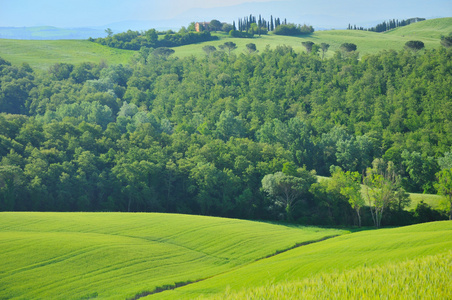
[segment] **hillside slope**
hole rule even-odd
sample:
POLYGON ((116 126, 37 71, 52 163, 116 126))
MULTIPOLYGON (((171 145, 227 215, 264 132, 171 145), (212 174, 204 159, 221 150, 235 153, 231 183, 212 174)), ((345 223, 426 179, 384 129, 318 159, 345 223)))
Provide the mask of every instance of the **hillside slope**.
POLYGON ((17 65, 24 63, 28 63, 32 68, 43 69, 45 70, 52 65, 56 63, 65 63, 78 64, 84 62, 100 63, 102 60, 108 64, 127 64, 132 56, 134 55, 134 51, 115 49, 104 46, 84 40, 58 40, 54 41, 48 40, 20 40, 0 39, 0 57, 17 65))
MULTIPOLYGON (((311 41, 317 44, 326 43, 330 45, 329 49, 326 56, 332 56, 335 51, 339 50, 340 45, 344 43, 353 43, 357 45, 357 50, 361 55, 377 53, 379 51, 392 49, 397 50, 402 50, 407 41, 415 39, 421 39, 425 44, 426 48, 436 48, 440 47, 440 39, 441 35, 446 35, 452 32, 452 18, 441 18, 421 22, 402 27, 387 33, 380 33, 355 30, 335 30, 317 31, 308 36, 296 37, 269 35, 247 39, 233 39, 239 48, 234 53, 246 53, 246 44, 251 43, 255 43, 258 49, 264 49, 267 45, 273 48, 279 45, 285 45, 290 46, 297 51, 306 51, 301 43, 304 41, 311 41)), ((185 57, 191 55, 203 55, 202 46, 204 45, 196 44, 174 48, 176 56, 185 57)), ((222 40, 213 42, 207 42, 206 44, 213 45, 217 47, 224 42, 225 35, 222 40)))
POLYGON ((230 219, 183 215, 161 214, 81 213, 0 213, 0 299, 77 299, 94 297, 120 299, 131 298, 138 294, 151 292, 156 288, 200 280, 215 275, 273 254, 278 251, 290 248, 299 243, 317 240, 330 236, 346 233, 345 231, 314 228, 289 227, 264 223, 230 219))
POLYGON ((411 24, 408 26, 400 27, 390 31, 383 34, 390 36, 409 37, 413 39, 416 38, 430 40, 436 40, 440 39, 442 35, 447 35, 452 32, 452 17, 449 18, 433 19, 411 24))
POLYGON ((281 254, 211 278, 207 280, 156 295, 150 296, 145 299, 185 299, 192 298, 200 294, 211 295, 224 292, 227 288, 232 292, 243 289, 313 277, 319 274, 342 272, 360 267, 372 267, 387 263, 395 263, 424 256, 449 252, 452 248, 452 221, 421 224, 399 228, 365 231, 342 236, 297 248, 281 254))
POLYGON ((252 289, 246 289, 237 293, 226 292, 211 298, 216 299, 297 299, 301 294, 306 299, 452 299, 452 292, 450 288, 452 273, 452 250, 446 253, 423 257, 403 262, 386 264, 375 267, 362 267, 341 273, 322 274, 299 281, 274 284, 252 289))

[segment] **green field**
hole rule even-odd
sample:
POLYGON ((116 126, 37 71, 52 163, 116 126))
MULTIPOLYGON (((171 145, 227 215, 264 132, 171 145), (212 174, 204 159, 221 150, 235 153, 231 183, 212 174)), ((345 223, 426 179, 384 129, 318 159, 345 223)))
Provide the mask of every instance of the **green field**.
MULTIPOLYGON (((138 295, 147 296, 142 299, 179 299, 230 294, 232 298, 237 293, 254 293, 253 289, 280 289, 279 285, 302 280, 320 280, 345 276, 359 276, 352 272, 374 272, 381 266, 401 263, 431 255, 450 253, 452 246, 452 221, 421 224, 399 228, 363 231, 354 233, 342 230, 276 225, 272 224, 231 219, 184 215, 151 213, 147 214, 106 213, 0 213, 0 299, 130 299, 138 295), (174 290, 160 291, 156 294, 146 295, 160 288, 176 287, 174 290)), ((440 273, 439 278, 443 280, 446 274, 440 273)))
MULTIPOLYGON (((219 294, 224 295, 225 291, 232 293, 247 289, 300 280, 317 276, 322 274, 341 273, 363 267, 375 267, 386 264, 403 262, 425 256, 446 253, 452 249, 452 222, 448 221, 421 224, 399 228, 364 231, 341 236, 321 242, 300 247, 270 258, 253 263, 241 268, 216 276, 204 281, 196 283, 170 291, 166 291, 156 295, 149 296, 144 299, 191 299, 201 294, 208 296, 219 294)), ((451 281, 447 274, 441 274, 441 278, 451 281)))
POLYGON ((135 52, 134 51, 115 49, 104 46, 85 40, 56 40, 52 41, 48 40, 20 40, 0 39, 0 57, 14 64, 28 63, 32 68, 45 69, 56 63, 65 63, 78 64, 84 62, 90 62, 97 63, 104 61, 108 64, 127 64, 135 52))
MULTIPOLYGON (((440 35, 448 35, 452 30, 452 18, 443 18, 424 21, 390 31, 386 33, 380 33, 352 30, 338 30, 316 31, 311 35, 303 37, 297 37, 279 36, 271 34, 249 39, 232 39, 237 45, 236 54, 246 53, 246 44, 255 43, 258 50, 263 50, 267 45, 274 48, 280 45, 291 46, 296 52, 305 51, 301 42, 310 40, 317 44, 324 43, 331 44, 326 56, 332 56, 342 43, 355 43, 360 56, 390 49, 399 50, 403 49, 405 43, 410 40, 423 40, 427 49, 440 47, 440 35)), ((135 51, 114 49, 87 41, 79 40, 38 41, 34 40, 16 40, 0 39, 0 56, 14 64, 29 63, 33 68, 46 69, 54 63, 61 62, 76 64, 87 61, 97 63, 103 60, 111 64, 128 63, 135 51)), ((220 39, 215 41, 172 48, 176 51, 174 55, 182 58, 193 55, 198 56, 206 55, 202 49, 206 45, 213 45, 217 47, 231 38, 224 34, 216 34, 220 39)))
POLYGON ((414 39, 415 38, 423 40, 435 40, 440 39, 442 35, 447 35, 452 32, 452 18, 443 18, 439 19, 434 19, 420 22, 412 24, 408 26, 402 27, 397 28, 384 34, 387 35, 405 37, 409 36, 414 39))
POLYGON ((182 215, 159 214, 83 213, 0 213, 0 299, 77 299, 93 297, 119 299, 131 298, 140 293, 152 291, 160 287, 204 279, 235 268, 292 247, 299 243, 318 240, 327 237, 348 233, 348 231, 310 227, 292 227, 240 220, 182 215))
POLYGON ((210 299, 296 299, 303 295, 303 299, 452 299, 452 291, 450 287, 452 275, 452 250, 444 254, 423 257, 403 262, 386 264, 376 267, 360 267, 354 270, 339 273, 323 274, 298 281, 267 285, 259 288, 249 289, 234 293, 226 292, 210 299))

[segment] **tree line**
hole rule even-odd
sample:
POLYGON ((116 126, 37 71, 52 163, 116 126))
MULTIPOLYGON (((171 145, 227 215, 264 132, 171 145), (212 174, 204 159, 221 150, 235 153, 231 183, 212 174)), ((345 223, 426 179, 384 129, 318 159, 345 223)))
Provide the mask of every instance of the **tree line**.
POLYGON ((58 63, 45 72, 34 70, 26 64, 15 66, 0 58, 0 210, 67 211, 150 211, 188 213, 254 219, 281 220, 320 225, 398 225, 447 217, 422 203, 415 211, 406 212, 405 192, 446 193, 447 189, 439 185, 441 172, 452 168, 452 122, 451 91, 447 83, 452 81, 451 48, 439 48, 416 53, 408 50, 383 52, 361 58, 339 51, 326 60, 316 51, 298 53, 286 46, 256 50, 250 43, 249 52, 213 51, 203 57, 174 58, 141 49, 128 66, 85 63, 77 65, 58 63), (362 204, 353 189, 357 181, 369 187, 366 202, 362 204), (315 175, 332 176, 332 180, 318 182, 315 175), (382 207, 377 204, 384 195, 388 199, 382 207))
POLYGON ((412 18, 408 19, 399 21, 398 19, 394 19, 382 22, 373 27, 367 28, 362 27, 362 26, 351 25, 349 22, 347 29, 350 30, 359 30, 368 31, 379 32, 383 32, 400 27, 406 26, 415 23, 426 20, 424 19, 426 18, 412 18))
POLYGON ((104 38, 89 39, 90 41, 114 48, 130 50, 139 50, 143 47, 151 48, 168 47, 174 47, 209 41, 218 39, 217 37, 213 36, 207 31, 197 32, 182 30, 178 33, 171 32, 158 32, 154 29, 152 29, 142 32, 129 30, 126 32, 115 34, 110 33, 108 37, 104 38), (159 38, 159 35, 163 35, 163 38, 159 38))

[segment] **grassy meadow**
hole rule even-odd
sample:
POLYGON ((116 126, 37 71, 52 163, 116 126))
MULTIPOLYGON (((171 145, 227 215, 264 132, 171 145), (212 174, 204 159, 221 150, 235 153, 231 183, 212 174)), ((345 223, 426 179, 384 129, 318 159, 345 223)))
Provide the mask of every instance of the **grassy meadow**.
MULTIPOLYGON (((0 299, 132 299, 138 295, 148 299, 191 299, 199 297, 222 297, 226 295, 240 300, 242 293, 279 293, 294 282, 297 289, 309 282, 309 288, 317 292, 315 285, 342 279, 356 278, 358 288, 352 291, 365 291, 366 282, 360 274, 374 274, 390 263, 396 271, 400 262, 410 264, 410 260, 423 258, 428 255, 450 253, 452 246, 452 222, 448 221, 422 224, 398 228, 362 231, 354 233, 343 230, 277 225, 266 223, 220 218, 172 214, 82 213, 0 213, 0 299), (161 291, 176 286, 174 290, 161 291)), ((436 275, 440 294, 444 281, 450 278, 444 272, 436 275)), ((411 267, 425 269, 425 265, 413 262, 411 267)), ((450 271, 450 264, 439 267, 450 271)), ((332 287, 338 293, 342 292, 341 287, 332 287)))
POLYGON ((375 267, 362 267, 341 273, 322 274, 299 281, 268 285, 252 289, 247 289, 234 293, 227 291, 223 294, 209 298, 212 299, 266 299, 270 300, 285 299, 296 299, 303 295, 303 299, 452 299, 452 291, 450 287, 452 275, 452 250, 446 253, 423 257, 403 262, 386 264, 375 267))
MULTIPOLYGON (((255 288, 270 287, 275 284, 304 280, 325 274, 339 274, 361 268, 377 268, 382 265, 400 263, 430 255, 449 253, 452 248, 452 222, 448 221, 421 224, 397 228, 363 231, 345 235, 297 248, 269 258, 245 266, 208 279, 204 281, 185 286, 172 291, 166 291, 159 294, 149 296, 144 299, 192 299, 201 294, 206 297, 223 295, 227 293, 234 293, 255 288)), ((450 278, 445 274, 440 274, 441 278, 450 282, 450 278)), ((360 283, 365 286, 366 282, 360 283)), ((450 265, 445 266, 450 269, 450 265)), ((386 284, 390 283, 389 279, 386 284)))
POLYGON ((33 68, 46 70, 52 65, 56 63, 64 63, 79 64, 83 62, 88 62, 97 63, 104 61, 108 64, 127 64, 135 52, 134 51, 117 49, 104 46, 85 40, 20 40, 0 39, 0 57, 14 64, 28 63, 33 68))
POLYGON ((205 279, 241 266, 293 247, 299 243, 313 241, 349 232, 342 230, 276 225, 265 223, 229 219, 183 215, 161 214, 87 213, 0 213, 0 299, 87 299, 93 297, 117 299, 133 298, 138 294, 151 292, 160 287, 168 286, 205 279))

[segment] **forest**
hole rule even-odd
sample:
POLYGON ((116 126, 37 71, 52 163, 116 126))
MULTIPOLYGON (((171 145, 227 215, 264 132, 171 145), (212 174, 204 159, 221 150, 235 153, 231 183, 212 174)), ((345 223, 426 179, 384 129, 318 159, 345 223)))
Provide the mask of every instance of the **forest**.
POLYGON ((26 64, 15 66, 0 58, 0 211, 122 211, 171 212, 266 220, 285 220, 304 224, 333 225, 391 225, 406 224, 447 217, 423 204, 414 211, 406 211, 406 192, 435 193, 441 190, 436 173, 452 168, 452 49, 444 47, 419 51, 385 51, 358 59, 358 53, 337 52, 326 60, 315 51, 298 53, 286 45, 272 49, 268 48, 251 53, 216 51, 204 57, 181 58, 153 54, 154 49, 140 50, 129 65, 114 65, 85 63, 77 65, 58 63, 45 72, 34 70, 26 64), (345 189, 341 182, 365 183, 371 188, 378 186, 381 178, 387 178, 392 184, 390 192, 399 195, 381 212, 354 203, 352 191, 345 189), (318 180, 317 175, 332 176, 332 180, 318 180), (287 184, 298 187, 288 191, 283 189, 287 184))

